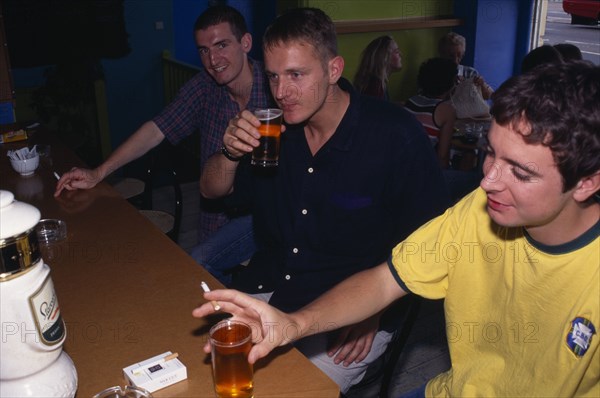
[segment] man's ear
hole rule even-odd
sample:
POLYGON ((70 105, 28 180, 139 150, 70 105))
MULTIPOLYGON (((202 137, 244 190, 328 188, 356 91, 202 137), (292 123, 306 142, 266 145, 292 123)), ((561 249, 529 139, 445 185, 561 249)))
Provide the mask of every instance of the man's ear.
POLYGON ((600 193, 600 170, 589 176, 583 178, 579 181, 574 189, 573 193, 573 197, 576 201, 581 202, 585 202, 596 193, 600 193))
POLYGON ((333 58, 329 61, 329 76, 330 84, 336 84, 342 75, 344 68, 345 63, 344 58, 338 55, 333 58))
POLYGON ((244 52, 247 53, 249 53, 252 47, 252 37, 250 33, 245 33, 242 37, 240 41, 241 44, 244 52))

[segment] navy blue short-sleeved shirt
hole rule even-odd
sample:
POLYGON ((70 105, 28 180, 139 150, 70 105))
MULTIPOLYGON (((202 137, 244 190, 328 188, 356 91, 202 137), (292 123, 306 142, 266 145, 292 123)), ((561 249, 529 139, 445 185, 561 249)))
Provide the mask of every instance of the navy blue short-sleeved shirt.
POLYGON ((244 159, 237 169, 233 195, 228 200, 237 205, 245 204, 252 209, 258 249, 250 263, 236 278, 235 287, 249 293, 274 292, 269 303, 285 311, 295 311, 352 274, 385 262, 394 246, 419 226, 444 210, 449 203, 441 171, 426 134, 413 116, 397 105, 356 94, 348 81, 341 79, 340 87, 351 94, 350 105, 335 133, 313 157, 310 151, 301 125, 289 126, 282 136, 279 166, 270 170, 261 170, 250 165, 248 159, 244 159))

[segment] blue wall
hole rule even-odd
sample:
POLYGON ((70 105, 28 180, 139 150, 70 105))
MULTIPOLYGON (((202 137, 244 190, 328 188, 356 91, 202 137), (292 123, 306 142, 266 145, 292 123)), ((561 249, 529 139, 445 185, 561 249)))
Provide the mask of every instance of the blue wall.
POLYGON ((131 51, 126 57, 114 60, 102 60, 104 68, 111 139, 111 144, 113 148, 117 146, 136 130, 142 123, 149 119, 162 108, 163 91, 161 63, 160 58, 163 50, 173 50, 173 14, 171 1, 159 0, 126 0, 124 12, 131 51), (157 30, 155 25, 158 21, 163 23, 163 30, 157 30))
POLYGON ((456 29, 456 32, 465 36, 467 40, 467 51, 463 60, 464 64, 474 66, 492 87, 496 88, 510 76, 519 73, 521 60, 527 52, 529 43, 534 0, 455 0, 455 15, 464 19, 464 25, 456 29))
POLYGON ((201 63, 195 45, 193 31, 193 26, 198 16, 208 7, 208 0, 199 0, 195 1, 185 0, 173 0, 173 20, 178 22, 173 26, 174 40, 174 49, 173 56, 178 60, 192 65, 201 66, 201 63))

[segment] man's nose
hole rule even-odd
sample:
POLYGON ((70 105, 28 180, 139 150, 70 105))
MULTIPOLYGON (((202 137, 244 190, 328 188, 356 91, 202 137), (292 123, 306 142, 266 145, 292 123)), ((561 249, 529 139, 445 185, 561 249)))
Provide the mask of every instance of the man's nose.
POLYGON ((301 95, 299 87, 297 85, 290 83, 281 82, 276 86, 275 94, 277 99, 283 99, 294 100, 298 99, 301 95))
POLYGON ((484 175, 482 179, 480 184, 481 188, 486 191, 497 190, 501 190, 503 182, 503 171, 499 163, 495 162, 484 162, 483 169, 484 175))

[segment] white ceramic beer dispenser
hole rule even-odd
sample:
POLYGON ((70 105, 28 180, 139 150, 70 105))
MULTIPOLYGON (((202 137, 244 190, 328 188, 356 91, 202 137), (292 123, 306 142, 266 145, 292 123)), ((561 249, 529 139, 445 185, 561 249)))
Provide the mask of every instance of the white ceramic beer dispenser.
POLYGON ((0 190, 0 316, 1 320, 0 361, 0 397, 74 397, 77 387, 77 375, 72 359, 61 349, 66 336, 66 331, 48 265, 44 263, 40 253, 35 228, 41 216, 38 209, 26 203, 14 200, 14 195, 8 191, 0 190))

